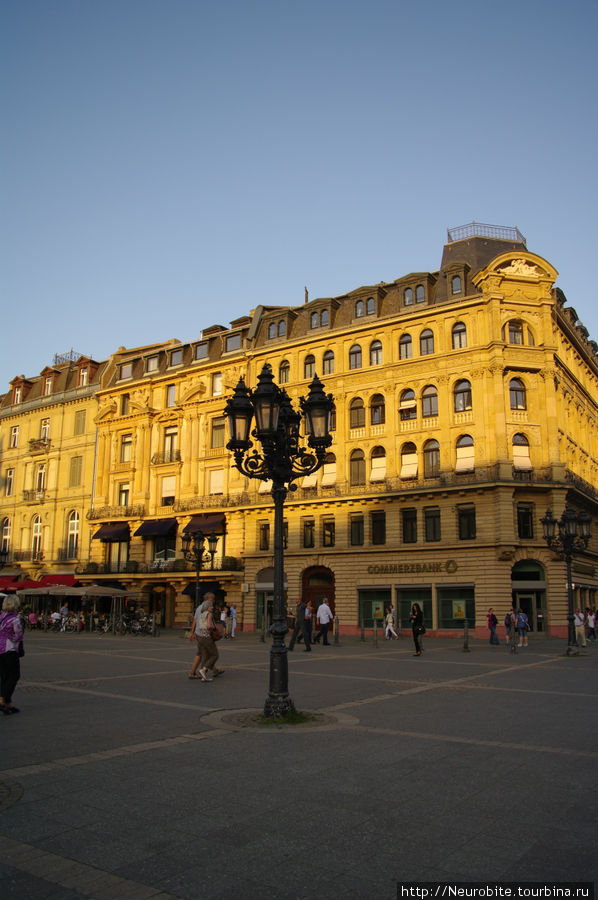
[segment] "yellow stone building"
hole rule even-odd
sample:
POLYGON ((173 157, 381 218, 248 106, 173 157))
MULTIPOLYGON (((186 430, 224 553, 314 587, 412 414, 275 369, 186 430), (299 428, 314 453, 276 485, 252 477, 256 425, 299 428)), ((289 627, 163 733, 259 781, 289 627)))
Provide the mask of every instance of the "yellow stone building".
MULTIPOLYGON (((529 252, 519 231, 475 224, 449 232, 439 270, 406 274, 395 281, 363 287, 342 296, 312 300, 298 306, 258 307, 229 325, 203 329, 200 339, 119 350, 96 370, 95 413, 88 417, 87 441, 96 451, 84 529, 91 548, 78 567, 79 579, 119 584, 142 595, 144 608, 158 612, 165 626, 185 626, 195 598, 195 566, 181 558, 181 535, 198 527, 219 536, 213 564, 203 562, 199 593, 210 587, 235 606, 244 629, 261 628, 272 599, 273 505, 266 484, 245 478, 233 466, 222 411, 241 374, 251 388, 266 361, 295 405, 316 372, 337 403, 332 445, 321 470, 305 479, 285 503, 285 571, 290 609, 298 597, 329 597, 345 634, 371 625, 391 603, 405 625, 413 601, 423 606, 427 628, 439 634, 458 634, 466 620, 484 637, 489 606, 501 619, 513 600, 527 612, 535 632, 565 634, 567 584, 564 562, 546 547, 540 521, 549 506, 558 519, 566 504, 593 517, 593 536, 586 552, 574 556, 573 577, 576 602, 595 607, 598 497, 598 349, 554 282, 558 274, 549 262, 529 252)), ((2 446, 6 449, 18 404, 7 394, 1 412, 2 446)), ((9 533, 13 556, 31 547, 31 533, 22 525, 9 533)), ((54 528, 63 528, 69 504, 62 497, 54 528)), ((3 448, 2 471, 5 483, 11 458, 3 448)), ((9 517, 3 495, 0 516, 9 517)), ((51 572, 63 562, 54 555, 51 572)), ((48 534, 48 547, 60 545, 48 534)))

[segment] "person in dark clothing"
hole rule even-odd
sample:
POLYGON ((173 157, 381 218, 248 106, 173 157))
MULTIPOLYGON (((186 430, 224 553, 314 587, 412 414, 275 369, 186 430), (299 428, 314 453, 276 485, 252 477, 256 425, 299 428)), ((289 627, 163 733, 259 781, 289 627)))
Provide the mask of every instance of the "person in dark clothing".
POLYGON ((311 652, 310 630, 306 618, 306 611, 307 605, 304 600, 300 598, 297 603, 295 618, 295 626, 289 643, 288 650, 291 651, 294 649, 294 645, 300 635, 302 635, 305 647, 304 652, 311 652))
POLYGON ((414 603, 412 607, 410 618, 412 625, 413 638, 416 652, 415 652, 414 656, 421 656, 422 650, 419 640, 420 635, 422 634, 423 622, 423 613, 418 603, 414 603))

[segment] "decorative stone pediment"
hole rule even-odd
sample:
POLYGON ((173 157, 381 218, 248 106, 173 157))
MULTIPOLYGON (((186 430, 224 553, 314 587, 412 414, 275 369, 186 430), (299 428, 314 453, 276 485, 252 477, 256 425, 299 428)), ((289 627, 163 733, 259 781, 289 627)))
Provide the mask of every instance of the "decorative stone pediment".
POLYGON ((99 410, 94 420, 96 424, 114 417, 117 411, 117 403, 113 398, 102 402, 99 408, 99 410))
POLYGON ((538 255, 520 250, 501 254, 493 259, 486 268, 476 273, 473 277, 474 284, 484 290, 499 291, 504 292, 507 282, 518 282, 518 291, 523 283, 532 286, 541 285, 541 292, 545 291, 547 286, 551 287, 559 274, 552 265, 538 255))
POLYGON ((201 377, 197 377, 186 384, 182 393, 181 402, 185 403, 189 402, 198 396, 202 396, 206 393, 207 389, 206 379, 201 377))
POLYGON ((502 266, 496 270, 504 275, 511 275, 529 277, 535 277, 539 275, 545 274, 538 269, 538 267, 529 261, 522 258, 517 258, 512 260, 506 265, 502 266))

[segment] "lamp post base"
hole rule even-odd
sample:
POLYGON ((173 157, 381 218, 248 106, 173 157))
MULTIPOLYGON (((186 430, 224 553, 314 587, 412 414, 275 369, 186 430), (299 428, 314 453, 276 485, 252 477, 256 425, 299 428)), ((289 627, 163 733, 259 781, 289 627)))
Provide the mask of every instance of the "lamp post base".
POLYGON ((265 702, 264 709, 264 717, 269 718, 280 718, 295 712, 295 708, 292 699, 288 696, 268 696, 265 702))

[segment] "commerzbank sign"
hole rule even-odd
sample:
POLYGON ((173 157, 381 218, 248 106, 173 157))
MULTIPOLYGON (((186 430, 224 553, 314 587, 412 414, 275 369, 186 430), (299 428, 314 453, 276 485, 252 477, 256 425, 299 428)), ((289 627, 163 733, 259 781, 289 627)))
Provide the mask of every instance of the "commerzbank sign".
POLYGON ((367 573, 374 575, 386 575, 395 574, 402 575, 455 573, 459 567, 455 559, 450 559, 445 561, 418 563, 390 564, 377 564, 368 566, 367 573))

